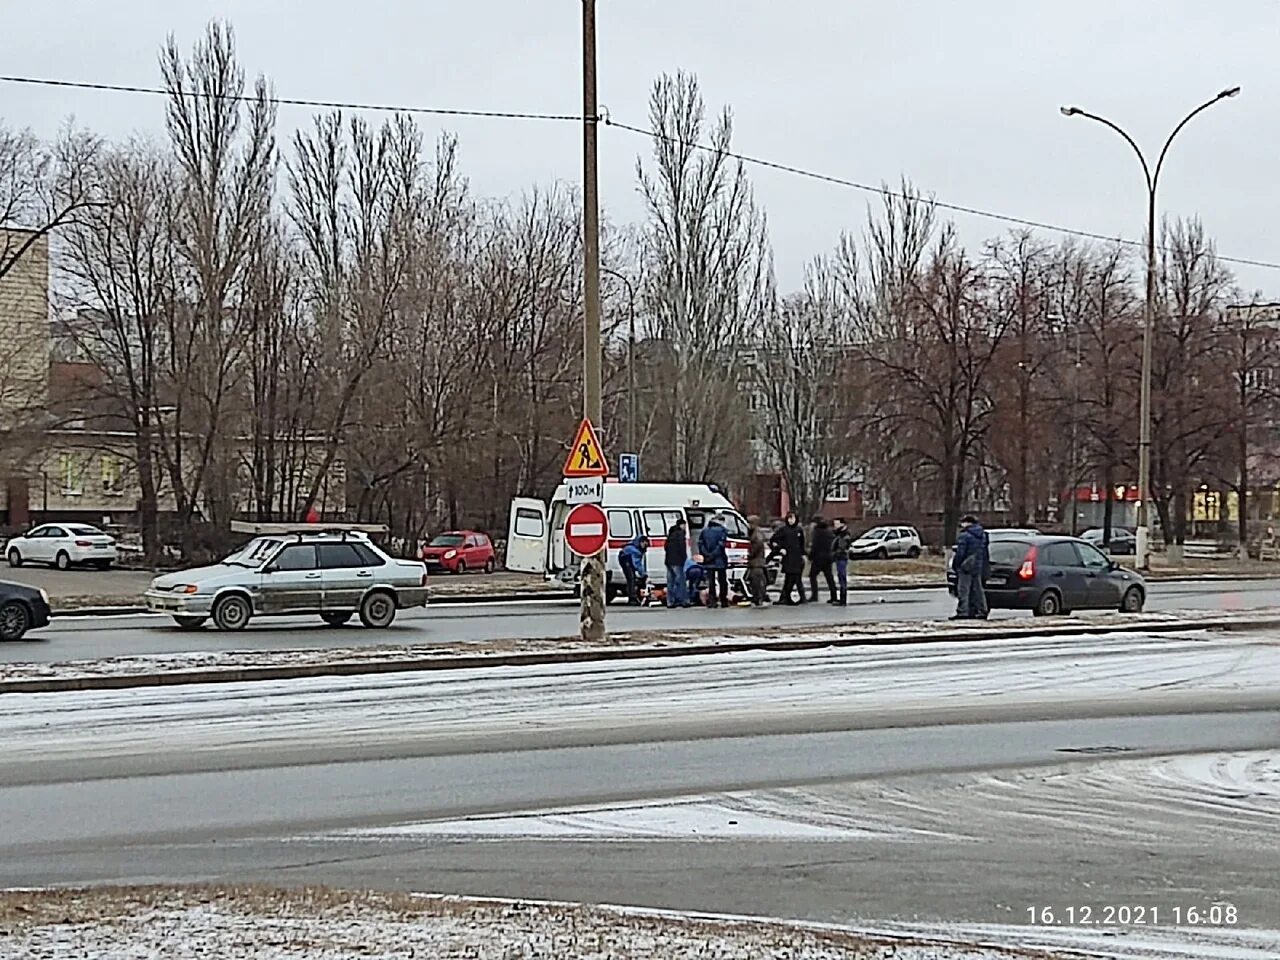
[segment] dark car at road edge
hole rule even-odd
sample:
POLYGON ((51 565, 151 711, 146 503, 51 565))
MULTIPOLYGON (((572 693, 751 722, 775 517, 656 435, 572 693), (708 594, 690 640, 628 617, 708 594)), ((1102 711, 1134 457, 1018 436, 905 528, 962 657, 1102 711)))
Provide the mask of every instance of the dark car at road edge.
POLYGON ((1037 536, 1005 539, 992 542, 990 570, 984 584, 989 606, 994 609, 1026 609, 1038 616, 1065 614, 1078 609, 1108 609, 1126 613, 1140 613, 1145 605, 1148 587, 1140 575, 1119 565, 1085 540, 1064 536, 1037 536))
POLYGON ((42 589, 7 581, 0 581, 0 641, 14 641, 22 639, 28 630, 41 628, 49 625, 51 612, 47 593, 42 589))

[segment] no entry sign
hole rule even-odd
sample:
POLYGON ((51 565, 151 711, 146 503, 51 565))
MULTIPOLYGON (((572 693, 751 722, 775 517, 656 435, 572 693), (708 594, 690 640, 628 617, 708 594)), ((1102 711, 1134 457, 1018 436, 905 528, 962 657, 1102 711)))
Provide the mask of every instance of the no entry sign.
POLYGON ((584 503, 573 508, 566 518, 565 543, 572 552, 581 557, 588 557, 596 555, 606 546, 608 538, 608 528, 606 515, 599 506, 589 503, 584 503))

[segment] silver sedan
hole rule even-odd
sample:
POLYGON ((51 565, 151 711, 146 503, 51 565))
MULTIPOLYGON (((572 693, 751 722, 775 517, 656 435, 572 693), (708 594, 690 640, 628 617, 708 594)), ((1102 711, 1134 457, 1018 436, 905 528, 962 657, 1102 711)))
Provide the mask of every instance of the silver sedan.
POLYGON ((357 615, 367 628, 387 628, 393 621, 398 610, 427 604, 427 570, 421 562, 392 559, 358 531, 336 531, 284 533, 258 537, 216 565, 156 577, 144 597, 149 611, 171 614, 181 629, 198 629, 210 618, 218 629, 228 631, 244 630, 252 617, 260 615, 287 616, 318 615, 330 626, 341 626, 357 615))

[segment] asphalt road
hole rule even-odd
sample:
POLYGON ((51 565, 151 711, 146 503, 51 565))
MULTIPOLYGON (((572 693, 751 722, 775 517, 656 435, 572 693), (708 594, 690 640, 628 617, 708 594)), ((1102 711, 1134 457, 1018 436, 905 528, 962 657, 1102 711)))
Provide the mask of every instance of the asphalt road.
POLYGON ((398 677, 23 696, 0 699, 0 885, 189 881, 308 883, 595 901, 836 921, 1023 922, 1028 906, 1143 903, 1166 910, 1228 899, 1246 926, 1274 926, 1280 807, 1280 648, 1269 635, 1194 634, 1010 641, 701 660, 460 672, 451 678, 398 677), (639 728, 634 739, 603 733, 639 728))
MULTIPOLYGON (((75 659, 243 649, 274 650, 323 647, 355 647, 375 645, 577 636, 577 604, 563 601, 528 601, 516 603, 434 605, 426 610, 403 612, 389 631, 370 631, 357 627, 327 629, 316 619, 261 619, 242 634, 221 634, 209 626, 196 633, 179 632, 166 617, 145 616, 97 618, 59 617, 51 628, 30 633, 25 642, 0 645, 0 662, 52 662, 75 659)), ((851 597, 849 608, 833 608, 825 603, 760 610, 739 607, 728 611, 636 609, 614 604, 609 611, 610 629, 615 632, 692 628, 722 625, 730 627, 830 624, 907 619, 944 619, 954 611, 954 601, 941 589, 863 591, 851 597)), ((1159 583, 1150 585, 1149 610, 1188 609, 1234 611, 1280 606, 1280 580, 1159 583)), ((1027 613, 997 612, 994 616, 1027 617, 1027 613)))

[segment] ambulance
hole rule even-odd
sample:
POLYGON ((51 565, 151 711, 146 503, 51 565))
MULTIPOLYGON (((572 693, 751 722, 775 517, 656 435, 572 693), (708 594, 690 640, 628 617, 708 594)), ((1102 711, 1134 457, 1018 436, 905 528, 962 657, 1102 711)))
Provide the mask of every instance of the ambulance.
MULTIPOLYGON (((698 536, 705 525, 714 517, 721 516, 728 535, 729 580, 740 581, 745 577, 748 545, 748 524, 732 503, 714 485, 698 484, 605 482, 602 506, 609 522, 605 596, 610 600, 625 596, 625 582, 618 560, 619 551, 641 533, 651 540, 646 562, 650 585, 665 585, 665 542, 668 530, 682 517, 686 521, 690 557, 696 556, 698 536)), ((548 504, 534 498, 517 498, 512 501, 506 550, 506 570, 536 574, 567 583, 577 583, 580 560, 565 545, 565 522, 570 509, 567 485, 561 484, 548 504)))

